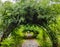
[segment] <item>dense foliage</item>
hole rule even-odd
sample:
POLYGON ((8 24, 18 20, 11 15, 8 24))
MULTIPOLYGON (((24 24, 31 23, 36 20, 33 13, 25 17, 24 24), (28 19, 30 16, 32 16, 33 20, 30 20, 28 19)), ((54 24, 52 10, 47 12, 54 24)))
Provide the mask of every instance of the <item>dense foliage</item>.
MULTIPOLYGON (((7 1, 3 3, 1 1, 0 6, 0 31, 1 29, 0 33, 1 31, 2 33, 1 41, 0 41, 2 45, 2 47, 7 46, 5 47, 10 47, 14 46, 15 47, 16 46, 17 47, 17 45, 23 44, 21 43, 24 39, 23 38, 24 34, 23 36, 23 30, 27 30, 25 29, 36 31, 39 33, 37 37, 36 38, 41 46, 46 47, 58 47, 60 43, 59 40, 60 42, 60 37, 59 39, 60 33, 60 27, 59 29, 60 25, 60 21, 59 23, 60 19, 60 4, 51 4, 50 6, 50 0, 48 1, 49 0, 43 1, 44 0, 38 1, 40 0, 36 1, 38 0, 22 0, 18 1, 14 2, 16 3, 9 2, 11 1, 7 1)), ((56 3, 56 0, 52 0, 55 1, 56 3)))

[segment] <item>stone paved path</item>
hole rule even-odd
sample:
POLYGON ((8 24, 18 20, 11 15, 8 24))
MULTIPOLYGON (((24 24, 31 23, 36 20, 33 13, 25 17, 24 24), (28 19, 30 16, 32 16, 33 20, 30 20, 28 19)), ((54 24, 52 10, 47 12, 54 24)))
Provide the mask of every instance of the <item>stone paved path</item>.
POLYGON ((29 39, 25 40, 25 41, 22 45, 22 47, 38 47, 39 46, 36 40, 34 39, 29 39))

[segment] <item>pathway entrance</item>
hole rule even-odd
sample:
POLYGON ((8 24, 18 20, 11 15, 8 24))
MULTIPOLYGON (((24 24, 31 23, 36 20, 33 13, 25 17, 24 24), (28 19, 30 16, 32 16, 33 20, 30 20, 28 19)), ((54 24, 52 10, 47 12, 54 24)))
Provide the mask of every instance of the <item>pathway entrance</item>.
POLYGON ((22 45, 22 47, 39 47, 39 46, 36 40, 34 39, 27 39, 29 40, 25 40, 25 41, 22 45))
POLYGON ((39 47, 39 45, 35 38, 32 38, 32 36, 29 32, 27 36, 28 38, 27 40, 26 38, 22 45, 22 47, 39 47))

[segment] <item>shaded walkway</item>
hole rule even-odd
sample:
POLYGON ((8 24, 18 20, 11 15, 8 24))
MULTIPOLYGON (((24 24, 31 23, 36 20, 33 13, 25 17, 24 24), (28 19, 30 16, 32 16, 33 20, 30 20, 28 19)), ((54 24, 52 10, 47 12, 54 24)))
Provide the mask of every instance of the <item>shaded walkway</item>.
POLYGON ((25 41, 22 45, 22 47, 39 47, 39 45, 35 39, 29 39, 25 40, 25 41))

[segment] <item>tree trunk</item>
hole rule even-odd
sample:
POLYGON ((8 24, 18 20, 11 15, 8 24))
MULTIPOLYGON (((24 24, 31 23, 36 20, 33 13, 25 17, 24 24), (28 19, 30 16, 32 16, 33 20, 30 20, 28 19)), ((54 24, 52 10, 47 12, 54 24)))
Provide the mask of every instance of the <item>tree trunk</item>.
POLYGON ((49 26, 44 24, 43 26, 47 31, 47 32, 49 35, 49 37, 52 42, 52 47, 58 47, 58 40, 55 32, 54 32, 48 27, 49 26))
MULTIPOLYGON (((3 31, 3 34, 1 38, 0 43, 6 38, 8 37, 12 30, 13 31, 17 26, 18 22, 11 22, 5 31, 3 31)), ((0 45, 1 47, 1 43, 0 45)))

